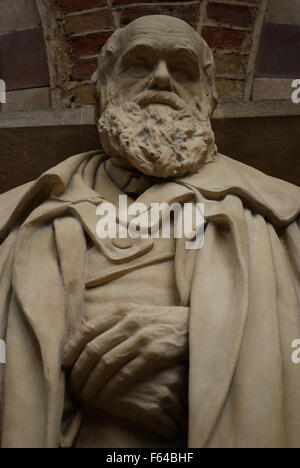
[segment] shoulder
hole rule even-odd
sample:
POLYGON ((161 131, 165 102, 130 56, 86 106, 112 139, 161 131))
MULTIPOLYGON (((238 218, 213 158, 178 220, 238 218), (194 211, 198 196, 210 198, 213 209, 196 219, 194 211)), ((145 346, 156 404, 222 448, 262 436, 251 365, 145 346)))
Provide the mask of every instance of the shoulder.
POLYGON ((300 215, 300 188, 287 182, 267 175, 260 171, 245 164, 223 155, 219 154, 214 162, 203 165, 197 174, 182 179, 189 183, 203 192, 205 195, 214 199, 220 199, 229 194, 233 194, 239 196, 251 208, 261 214, 266 215, 282 224, 287 224, 291 222, 300 215))
POLYGON ((68 187, 75 173, 81 165, 95 156, 103 156, 103 154, 98 150, 80 154, 67 158, 66 160, 42 174, 38 179, 13 189, 1 195, 0 196, 0 241, 7 233, 7 232, 23 214, 31 210, 32 207, 38 205, 48 198, 52 192, 59 193, 63 193, 68 187))

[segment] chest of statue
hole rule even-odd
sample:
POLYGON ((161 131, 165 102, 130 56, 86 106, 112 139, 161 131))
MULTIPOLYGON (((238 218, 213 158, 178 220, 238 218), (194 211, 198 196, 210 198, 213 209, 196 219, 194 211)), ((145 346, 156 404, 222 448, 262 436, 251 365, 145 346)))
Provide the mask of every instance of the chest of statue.
MULTIPOLYGON (((85 308, 85 314, 89 315, 89 310, 96 308, 98 304, 108 302, 133 302, 138 304, 142 304, 162 306, 175 306, 180 305, 180 301, 176 285, 175 272, 175 239, 155 239, 153 248, 148 252, 132 260, 120 263, 113 263, 104 256, 99 250, 94 247, 88 251, 86 269, 85 308)), ((122 243, 120 243, 120 252, 124 251, 122 243)))
MULTIPOLYGON (((88 251, 86 267, 86 280, 84 308, 84 319, 89 320, 101 313, 104 304, 113 302, 124 303, 131 303, 161 307, 170 306, 180 306, 180 300, 176 285, 175 270, 175 239, 155 239, 152 250, 132 260, 120 263, 114 263, 110 260, 94 246, 88 251)), ((148 430, 143 425, 119 418, 112 414, 109 408, 102 411, 87 408, 83 408, 83 418, 80 430, 75 443, 75 447, 104 447, 111 446, 112 440, 120 446, 135 447, 165 446, 166 442, 163 438, 148 430)), ((120 255, 124 255, 125 248, 135 242, 130 240, 126 242, 115 242, 114 249, 116 255, 119 244, 120 255)), ((177 440, 167 442, 175 447, 182 446, 185 442, 177 440)), ((185 381, 182 381, 182 391, 185 392, 185 381)), ((187 436, 183 431, 183 440, 187 436)), ((181 380, 180 375, 175 379, 181 380)))

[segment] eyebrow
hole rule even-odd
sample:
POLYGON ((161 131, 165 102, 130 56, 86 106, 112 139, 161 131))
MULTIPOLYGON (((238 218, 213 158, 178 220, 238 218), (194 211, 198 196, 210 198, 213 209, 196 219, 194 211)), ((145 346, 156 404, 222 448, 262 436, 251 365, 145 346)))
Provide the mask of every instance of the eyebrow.
MULTIPOLYGON (((129 54, 135 50, 141 48, 143 48, 155 51, 156 49, 157 48, 148 42, 138 42, 128 46, 123 52, 121 55, 121 58, 125 57, 128 53, 129 54)), ((191 57, 192 57, 195 62, 199 62, 199 56, 193 47, 175 46, 173 50, 173 51, 177 52, 181 52, 185 54, 187 54, 191 57)))
POLYGON ((155 49, 151 44, 143 42, 138 42, 140 43, 135 43, 130 45, 125 49, 121 55, 121 57, 123 57, 135 50, 135 49, 144 48, 155 50, 155 49))
POLYGON ((181 53, 187 54, 195 60, 195 62, 199 62, 200 55, 198 54, 197 53, 193 48, 189 47, 178 46, 174 48, 174 52, 175 51, 178 53, 183 52, 181 53))

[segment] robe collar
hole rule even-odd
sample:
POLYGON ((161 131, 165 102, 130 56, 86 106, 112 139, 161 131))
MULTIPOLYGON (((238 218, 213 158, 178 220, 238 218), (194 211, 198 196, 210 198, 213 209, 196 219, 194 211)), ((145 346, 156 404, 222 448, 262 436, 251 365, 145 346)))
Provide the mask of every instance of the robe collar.
MULTIPOLYGON (((239 197, 247 207, 258 214, 266 217, 276 226, 286 226, 296 220, 300 213, 300 188, 289 183, 266 175, 246 165, 219 154, 215 161, 201 166, 197 174, 176 180, 176 182, 166 182, 152 186, 138 198, 138 201, 148 202, 163 201, 170 201, 170 188, 174 189, 175 184, 179 191, 177 197, 181 197, 180 186, 191 190, 195 189, 202 193, 207 199, 220 200, 231 194, 239 197)), ((42 175, 35 181, 12 190, 0 196, 0 241, 6 236, 10 229, 21 223, 32 209, 32 205, 37 206, 47 199, 55 200, 68 203, 77 203, 86 200, 99 203, 104 199, 104 194, 96 192, 92 183, 97 168, 107 157, 98 150, 74 156, 59 164, 42 175), (83 177, 83 166, 86 170, 85 173, 88 180, 83 177)), ((172 191, 171 199, 175 199, 172 191)), ((123 193, 119 187, 119 193, 123 193)))

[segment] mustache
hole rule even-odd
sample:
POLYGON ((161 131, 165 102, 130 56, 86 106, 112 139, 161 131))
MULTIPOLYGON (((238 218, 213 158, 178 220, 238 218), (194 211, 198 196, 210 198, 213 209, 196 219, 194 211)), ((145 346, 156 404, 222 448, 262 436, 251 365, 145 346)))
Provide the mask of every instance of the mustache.
POLYGON ((135 102, 141 107, 145 107, 152 104, 161 104, 166 105, 178 111, 183 110, 186 106, 183 100, 176 94, 172 92, 164 91, 152 90, 148 90, 141 93, 135 98, 135 102))

